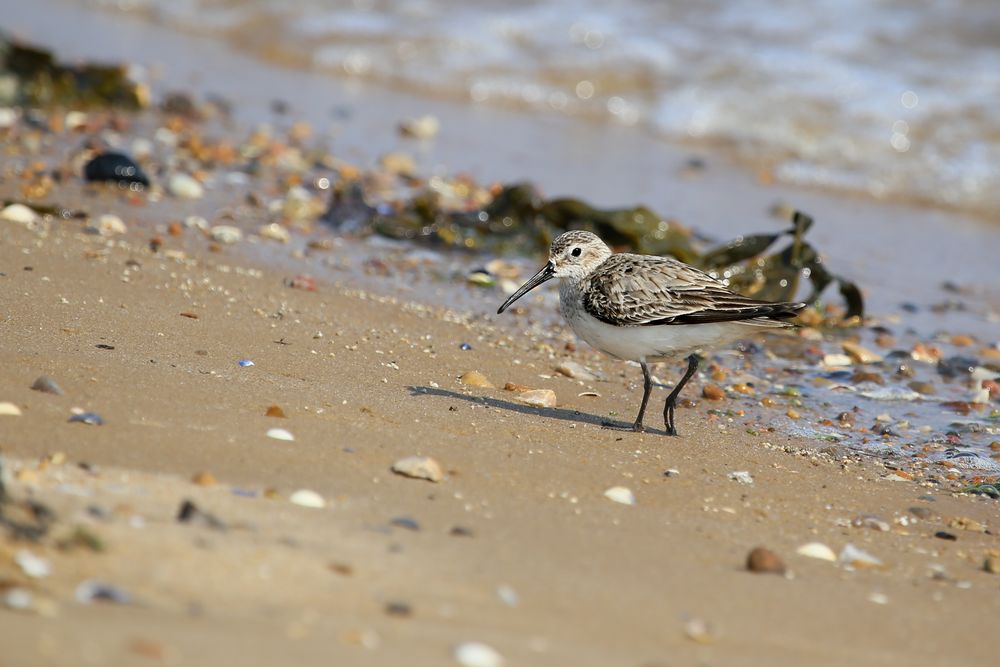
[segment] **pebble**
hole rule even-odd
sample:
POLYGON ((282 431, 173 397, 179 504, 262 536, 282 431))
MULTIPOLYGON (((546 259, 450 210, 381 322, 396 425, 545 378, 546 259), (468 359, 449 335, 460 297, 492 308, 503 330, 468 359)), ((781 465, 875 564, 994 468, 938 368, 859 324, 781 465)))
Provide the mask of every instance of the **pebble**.
POLYGON ((725 393, 723 389, 717 385, 713 384, 708 384, 703 387, 702 394, 705 399, 716 401, 721 400, 725 398, 725 393))
POLYGON ((56 395, 64 395, 64 392, 61 388, 51 377, 43 375, 37 378, 31 386, 32 391, 33 390, 56 395))
POLYGON ((167 182, 167 190, 174 196, 185 199, 200 199, 204 194, 204 188, 198 180, 188 174, 182 173, 174 173, 167 182))
POLYGON ((889 524, 878 516, 870 514, 865 514, 855 517, 850 523, 855 527, 864 527, 873 529, 882 532, 887 532, 890 528, 889 524))
POLYGON ((823 364, 829 367, 843 367, 852 365, 852 361, 850 357, 845 354, 833 353, 824 355, 823 360, 823 364))
POLYGON ((880 559, 849 543, 844 546, 839 556, 839 561, 843 564, 859 568, 878 568, 883 566, 883 562, 880 559))
POLYGON ((98 218, 98 222, 96 228, 100 235, 105 236, 120 235, 127 233, 127 227, 124 222, 119 216, 111 214, 103 214, 98 218))
POLYGON ((316 508, 324 508, 326 505, 324 498, 314 491, 306 489, 301 489, 292 493, 289 498, 289 502, 303 507, 316 508))
POLYGON ((90 579, 82 582, 76 587, 75 596, 77 601, 83 604, 88 604, 99 601, 106 602, 112 602, 120 604, 130 604, 132 600, 131 595, 123 589, 108 583, 103 582, 96 580, 90 579))
POLYGON ((84 176, 87 181, 107 181, 119 183, 136 183, 145 186, 149 186, 149 179, 133 159, 123 153, 113 152, 105 152, 91 159, 84 167, 84 176))
POLYGON ((843 350, 854 362, 863 364, 878 363, 884 360, 882 356, 856 343, 849 341, 845 341, 841 344, 843 350))
POLYGON ((243 237, 242 230, 236 227, 228 225, 218 225, 210 228, 210 236, 216 242, 229 245, 237 243, 241 241, 243 237))
POLYGON ((489 379, 479 371, 468 371, 459 377, 460 382, 468 386, 487 388, 491 389, 495 387, 493 383, 489 381, 489 379))
POLYGON ((1000 574, 1000 556, 992 555, 984 559, 983 568, 984 571, 992 574, 1000 574))
POLYGON ((510 585, 503 584, 496 587, 496 596, 507 606, 514 607, 518 606, 520 600, 518 594, 510 585))
POLYGON ((22 204, 11 204, 0 210, 0 219, 11 222, 28 226, 32 225, 39 220, 38 214, 31 208, 22 204))
POLYGON ((19 407, 15 404, 11 402, 0 402, 0 416, 21 416, 22 413, 19 407))
POLYGON ((0 129, 9 129, 17 122, 18 116, 17 110, 6 106, 4 107, 0 107, 0 129))
POLYGON ((227 527, 225 523, 212 514, 204 511, 199 508, 191 500, 184 500, 179 508, 176 519, 179 523, 198 523, 215 530, 225 531, 227 527))
POLYGON ((22 587, 13 587, 4 592, 4 603, 7 608, 17 611, 30 611, 34 604, 34 597, 31 591, 22 587))
POLYGON ((20 549, 15 556, 15 561, 24 573, 29 577, 38 579, 48 577, 51 573, 51 566, 48 560, 41 557, 37 556, 27 549, 20 549))
POLYGON ((555 368, 555 372, 570 378, 585 381, 592 381, 597 379, 596 375, 578 363, 571 361, 565 361, 555 368))
POLYGON ((704 644, 708 644, 713 642, 715 638, 714 632, 708 623, 704 620, 700 618, 693 618, 686 621, 683 628, 684 635, 689 639, 698 643, 704 644))
POLYGON ((212 486, 217 484, 217 480, 212 473, 206 471, 202 471, 195 474, 192 478, 192 483, 201 486, 212 486))
POLYGON ((504 663, 504 659, 500 653, 490 646, 480 642, 471 641, 461 643, 455 646, 452 653, 453 657, 456 662, 464 667, 501 667, 504 663))
POLYGON ((763 573, 784 574, 786 570, 785 562, 774 552, 764 547, 756 547, 750 551, 747 557, 746 564, 747 570, 756 573, 763 573))
POLYGON ((810 542, 797 548, 796 553, 803 556, 831 562, 837 562, 837 557, 833 550, 828 546, 819 542, 810 542))
POLYGON ((270 406, 266 409, 265 416, 269 417, 278 418, 286 418, 286 413, 280 406, 275 404, 270 406))
POLYGON ((81 423, 89 425, 103 425, 104 421, 100 415, 94 412, 81 412, 71 416, 68 421, 81 423))
POLYGON ((515 400, 532 406, 553 408, 557 406, 557 397, 554 391, 547 389, 536 389, 527 391, 517 394, 515 400))
POLYGON ((753 484, 754 480, 751 474, 747 471, 735 471, 729 473, 728 478, 731 480, 736 481, 742 484, 753 484))
POLYGON ((404 476, 417 479, 424 479, 433 482, 440 482, 444 477, 444 473, 440 465, 435 459, 424 456, 408 456, 400 459, 393 463, 391 470, 395 473, 404 476))
POLYGON ((291 235, 288 229, 282 225, 277 223, 265 224, 259 228, 258 233, 261 237, 280 242, 281 243, 289 243, 291 239, 291 235))
POLYGON ((390 525, 416 532, 420 530, 420 525, 416 520, 410 517, 402 516, 400 517, 395 517, 390 520, 390 525))
POLYGON ((933 512, 928 508, 920 506, 914 506, 909 508, 908 507, 908 512, 912 514, 918 518, 926 520, 931 519, 935 516, 933 512))
POLYGON ((272 428, 267 431, 266 436, 273 439, 284 441, 294 441, 295 439, 293 434, 286 429, 276 428, 272 428))
POLYGON ((440 122, 435 116, 429 115, 425 115, 417 118, 402 121, 399 126, 399 130, 401 135, 423 140, 431 139, 437 135, 440 129, 440 122))
POLYGON ((606 490, 603 495, 610 500, 617 503, 628 505, 635 505, 637 501, 635 495, 629 488, 621 486, 615 486, 606 490))

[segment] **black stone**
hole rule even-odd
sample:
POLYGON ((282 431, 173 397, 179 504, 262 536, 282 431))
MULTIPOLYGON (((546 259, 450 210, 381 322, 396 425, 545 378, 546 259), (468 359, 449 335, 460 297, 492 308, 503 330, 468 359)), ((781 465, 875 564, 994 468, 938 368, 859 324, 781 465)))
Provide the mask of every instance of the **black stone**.
POLYGON ((107 152, 99 155, 88 162, 84 168, 84 176, 87 181, 92 182, 107 181, 128 184, 138 184, 149 187, 150 182, 147 176, 137 164, 129 156, 115 152, 107 152))

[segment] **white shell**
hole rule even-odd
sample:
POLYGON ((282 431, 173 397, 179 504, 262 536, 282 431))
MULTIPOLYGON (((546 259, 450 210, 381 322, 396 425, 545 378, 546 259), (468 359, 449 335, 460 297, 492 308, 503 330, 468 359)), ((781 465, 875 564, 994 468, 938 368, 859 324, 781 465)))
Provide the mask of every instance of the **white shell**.
POLYGON ((438 482, 442 480, 444 476, 443 470, 438 462, 433 458, 422 456, 410 456, 397 460, 391 467, 392 471, 403 476, 419 479, 424 479, 433 482, 438 482))
POLYGON ((272 428, 266 432, 267 437, 278 440, 287 441, 294 441, 295 439, 292 433, 284 429, 278 428, 272 428))
POLYGON ((839 559, 842 564, 852 566, 858 568, 875 568, 880 567, 884 564, 881 560, 857 547, 849 543, 842 548, 839 559))
POLYGON ((809 542, 797 548, 796 553, 803 556, 833 562, 837 562, 837 557, 834 551, 825 544, 817 542, 809 542))
POLYGON ((605 497, 617 503, 629 505, 635 505, 637 501, 635 495, 628 487, 616 486, 608 489, 603 493, 605 497))
POLYGON ((730 480, 736 481, 742 484, 753 484, 754 480, 751 474, 747 471, 733 471, 735 472, 730 472, 728 476, 730 480))
POLYGON ((464 642, 454 647, 453 654, 454 660, 464 667, 501 667, 504 663, 503 657, 494 649, 488 645, 478 642, 464 642))
POLYGON ((312 508, 324 508, 326 503, 322 496, 311 490, 305 489, 301 489, 292 493, 288 500, 292 503, 300 506, 312 508))

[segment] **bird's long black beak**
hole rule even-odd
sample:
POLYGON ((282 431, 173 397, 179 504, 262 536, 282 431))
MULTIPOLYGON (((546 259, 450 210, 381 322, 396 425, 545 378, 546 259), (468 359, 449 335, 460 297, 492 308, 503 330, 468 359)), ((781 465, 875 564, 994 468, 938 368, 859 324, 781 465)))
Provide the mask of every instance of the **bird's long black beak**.
POLYGON ((497 313, 501 314, 514 302, 532 289, 554 277, 554 268, 553 263, 549 262, 530 278, 498 308, 497 313))

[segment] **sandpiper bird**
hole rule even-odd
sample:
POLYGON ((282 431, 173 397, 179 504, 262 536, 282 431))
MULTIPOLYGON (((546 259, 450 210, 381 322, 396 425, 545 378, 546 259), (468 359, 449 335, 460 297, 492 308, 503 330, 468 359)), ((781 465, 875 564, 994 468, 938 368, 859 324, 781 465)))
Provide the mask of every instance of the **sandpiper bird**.
POLYGON ((795 316, 806 305, 802 303, 771 303, 745 297, 735 293, 707 274, 673 258, 622 253, 616 254, 596 235, 585 231, 569 231, 556 238, 551 244, 548 263, 528 280, 498 308, 498 315, 527 292, 552 278, 560 278, 560 300, 561 312, 576 334, 592 346, 619 359, 638 361, 644 375, 644 392, 633 430, 642 432, 644 414, 652 387, 648 363, 687 355, 688 366, 683 376, 667 397, 663 413, 667 435, 676 435, 674 411, 678 395, 698 368, 698 350, 717 347, 762 329, 791 326, 781 320, 795 316))

